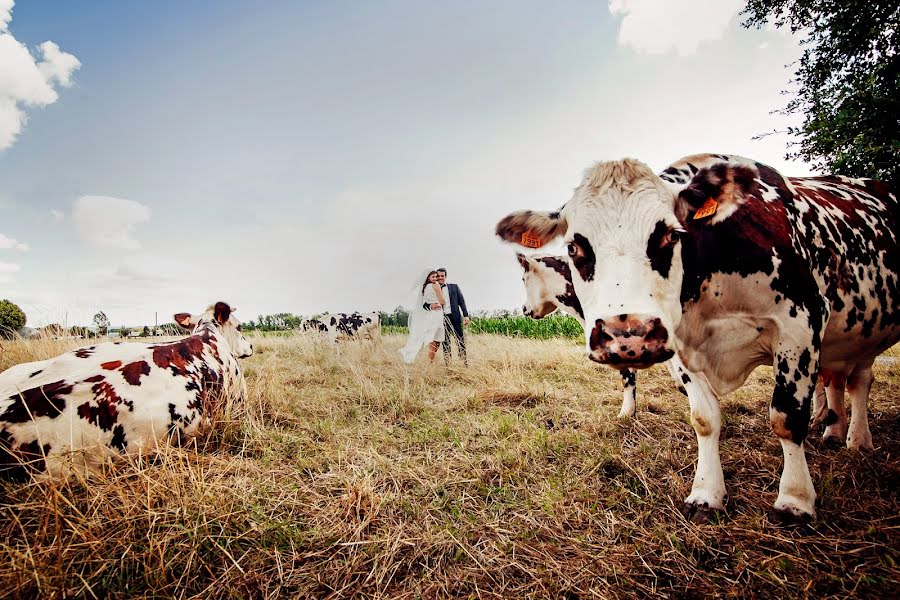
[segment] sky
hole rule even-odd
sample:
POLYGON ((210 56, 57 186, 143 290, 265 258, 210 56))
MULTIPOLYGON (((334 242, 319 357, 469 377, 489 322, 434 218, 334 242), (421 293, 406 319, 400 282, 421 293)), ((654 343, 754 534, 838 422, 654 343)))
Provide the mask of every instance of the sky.
POLYGON ((199 312, 217 299, 230 302, 244 321, 260 314, 394 309, 424 268, 443 266, 462 288, 470 309, 514 308, 525 299, 513 248, 493 237, 493 225, 508 212, 524 208, 555 209, 566 201, 591 162, 632 156, 658 170, 682 156, 702 152, 736 153, 765 162, 792 176, 813 173, 807 164, 785 161, 787 136, 752 137, 798 123, 771 112, 785 105, 791 63, 800 55, 796 41, 787 32, 741 28, 741 0, 574 0, 562 6, 542 0, 326 2, 189 2, 0 0, 0 296, 21 305, 32 327, 54 322, 87 323, 101 309, 116 326, 169 321, 173 312, 199 312))

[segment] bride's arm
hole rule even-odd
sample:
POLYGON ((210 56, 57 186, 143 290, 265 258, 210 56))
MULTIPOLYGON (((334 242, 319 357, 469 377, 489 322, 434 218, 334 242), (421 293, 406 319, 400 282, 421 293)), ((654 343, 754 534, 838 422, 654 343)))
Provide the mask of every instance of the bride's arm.
POLYGON ((443 307, 446 303, 442 293, 441 287, 437 283, 433 283, 433 285, 436 295, 438 302, 443 307))

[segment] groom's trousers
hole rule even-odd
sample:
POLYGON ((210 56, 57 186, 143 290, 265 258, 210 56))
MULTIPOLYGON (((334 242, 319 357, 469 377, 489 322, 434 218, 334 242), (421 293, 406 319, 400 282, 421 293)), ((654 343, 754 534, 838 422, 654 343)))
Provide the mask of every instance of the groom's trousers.
POLYGON ((451 338, 456 342, 458 358, 467 366, 467 359, 465 343, 465 334, 462 319, 458 318, 451 314, 444 314, 445 335, 444 340, 442 345, 445 359, 445 362, 449 364, 451 356, 451 338))

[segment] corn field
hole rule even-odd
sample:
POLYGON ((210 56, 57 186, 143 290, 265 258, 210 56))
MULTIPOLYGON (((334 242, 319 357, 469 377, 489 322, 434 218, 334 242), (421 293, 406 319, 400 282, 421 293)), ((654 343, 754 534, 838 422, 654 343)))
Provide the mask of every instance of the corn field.
MULTIPOLYGON (((542 319, 538 320, 523 316, 495 317, 476 317, 471 320, 468 330, 469 334, 492 334, 535 339, 568 338, 580 338, 583 334, 582 328, 576 319, 563 315, 551 315, 542 319)), ((389 326, 382 326, 382 332, 386 334, 407 334, 409 330, 405 327, 389 326)))

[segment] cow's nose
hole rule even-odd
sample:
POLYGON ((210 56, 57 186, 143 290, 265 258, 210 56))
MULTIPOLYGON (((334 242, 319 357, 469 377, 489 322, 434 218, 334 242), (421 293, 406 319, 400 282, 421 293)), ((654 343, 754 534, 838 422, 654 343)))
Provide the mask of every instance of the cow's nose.
POLYGON ((653 364, 667 360, 674 355, 674 351, 668 347, 669 335, 660 318, 646 315, 623 314, 612 317, 597 319, 591 332, 589 340, 590 348, 589 359, 603 364, 631 366, 637 368, 648 367, 653 364))

